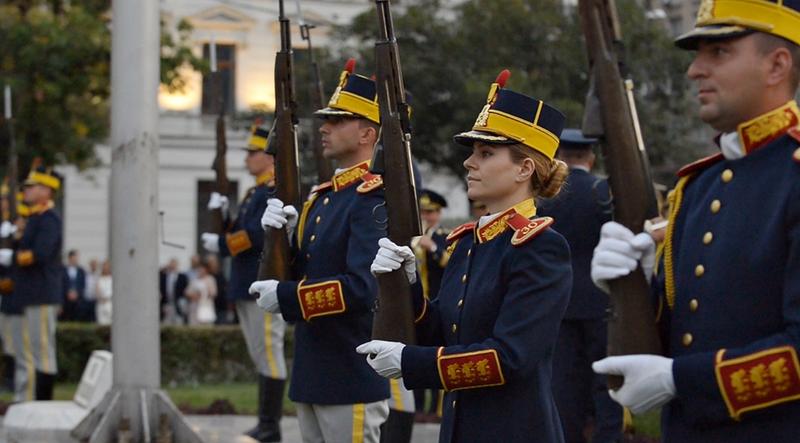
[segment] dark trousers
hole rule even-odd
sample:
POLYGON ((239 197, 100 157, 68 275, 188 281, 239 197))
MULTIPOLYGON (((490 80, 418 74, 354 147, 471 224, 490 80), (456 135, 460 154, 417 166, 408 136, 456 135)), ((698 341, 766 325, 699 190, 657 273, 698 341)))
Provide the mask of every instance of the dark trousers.
POLYGON ((607 328, 605 319, 599 319, 563 320, 561 325, 553 363, 553 391, 564 431, 566 443, 601 443, 620 442, 622 437, 623 415, 622 408, 608 396, 605 376, 595 374, 591 368, 591 363, 606 357, 607 328), (591 437, 587 440, 583 433, 590 421, 593 425, 591 437))

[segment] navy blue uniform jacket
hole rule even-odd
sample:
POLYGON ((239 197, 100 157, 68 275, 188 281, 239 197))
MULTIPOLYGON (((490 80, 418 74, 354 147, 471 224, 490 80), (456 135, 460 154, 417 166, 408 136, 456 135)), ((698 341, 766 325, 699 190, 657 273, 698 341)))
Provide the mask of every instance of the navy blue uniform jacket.
POLYGON ((719 154, 683 168, 673 196, 668 230, 656 286, 660 304, 659 318, 668 355, 674 358, 673 373, 678 396, 663 409, 663 430, 664 442, 800 442, 800 367, 797 350, 800 340, 800 268, 800 114, 793 101, 785 106, 740 126, 738 130, 747 155, 740 159, 728 161, 719 154))
POLYGON ((293 268, 297 280, 279 282, 278 293, 281 313, 287 321, 295 322, 295 353, 289 395, 292 401, 317 404, 353 404, 374 402, 389 398, 389 383, 371 369, 363 356, 354 352, 357 346, 370 340, 373 316, 372 311, 377 293, 377 283, 369 270, 378 248, 378 240, 386 235, 383 226, 377 222, 385 219, 382 183, 379 177, 368 174, 366 162, 334 175, 332 182, 318 186, 304 205, 295 238, 296 254, 293 268))
POLYGON ((17 244, 15 258, 17 267, 14 278, 14 296, 20 297, 20 301, 24 306, 54 304, 61 304, 63 289, 61 256, 62 244, 62 224, 60 216, 51 208, 46 207, 41 210, 33 210, 28 219, 21 238, 17 244))
POLYGON ((421 246, 417 246, 414 251, 418 262, 418 269, 423 292, 425 297, 431 299, 437 296, 441 283, 441 279, 447 262, 449 258, 446 239, 449 232, 438 226, 434 231, 430 233, 430 237, 437 247, 436 251, 431 252, 421 246))
MULTIPOLYGON (((229 300, 255 300, 255 296, 249 294, 249 287, 257 278, 260 257, 263 247, 264 232, 261 225, 261 218, 267 206, 267 201, 274 187, 267 185, 274 174, 268 174, 257 179, 257 184, 248 190, 244 199, 239 206, 237 216, 228 228, 226 235, 220 236, 219 243, 220 255, 225 256, 232 256, 231 265, 230 281, 227 288, 227 296, 229 300)), ((176 294, 176 298, 184 295, 176 294)))
POLYGON ((610 196, 607 181, 599 178, 582 169, 571 168, 566 184, 558 196, 541 204, 538 213, 542 216, 549 216, 555 219, 553 228, 564 236, 570 246, 573 272, 573 288, 565 319, 592 319, 605 317, 608 304, 608 296, 596 287, 590 278, 590 268, 593 251, 599 240, 599 234, 603 223, 611 220, 610 196))
POLYGON ((16 272, 16 268, 13 264, 9 267, 0 267, 0 295, 0 313, 8 315, 21 315, 23 312, 23 305, 20 297, 14 295, 14 275, 16 272))
POLYGON ((444 389, 446 393, 439 441, 479 443, 514 442, 563 442, 563 435, 551 388, 551 364, 559 326, 568 303, 572 279, 568 246, 563 237, 547 226, 553 221, 549 218, 527 219, 535 211, 531 203, 529 208, 505 214, 513 216, 506 222, 502 215, 478 230, 468 223, 450 233, 452 253, 444 274, 438 297, 432 301, 415 300, 419 317, 417 323, 418 345, 404 347, 402 359, 402 373, 406 387, 444 389))

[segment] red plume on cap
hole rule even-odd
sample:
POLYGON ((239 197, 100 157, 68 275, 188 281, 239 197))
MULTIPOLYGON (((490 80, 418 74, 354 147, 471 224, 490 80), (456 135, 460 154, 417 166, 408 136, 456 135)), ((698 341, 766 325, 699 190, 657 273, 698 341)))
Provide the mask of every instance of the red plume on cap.
POLYGON ((507 69, 503 69, 498 75, 495 81, 500 87, 504 87, 506 82, 512 73, 507 69))
POLYGON ((344 70, 350 73, 351 75, 354 71, 356 62, 354 58, 349 58, 351 59, 348 59, 345 65, 344 70))

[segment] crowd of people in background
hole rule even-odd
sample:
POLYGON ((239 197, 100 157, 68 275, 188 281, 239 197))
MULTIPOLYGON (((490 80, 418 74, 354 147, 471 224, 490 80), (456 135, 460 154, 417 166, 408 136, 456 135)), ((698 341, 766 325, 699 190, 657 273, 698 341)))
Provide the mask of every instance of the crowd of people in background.
POLYGON ((162 324, 173 325, 231 324, 238 322, 235 310, 226 297, 227 281, 217 255, 209 254, 203 257, 196 255, 191 257, 190 266, 187 270, 181 271, 177 259, 173 258, 159 271, 159 286, 162 324))
POLYGON ((98 259, 94 258, 88 262, 88 270, 80 264, 80 252, 74 249, 68 252, 63 272, 63 297, 58 319, 62 321, 97 323, 103 325, 110 325, 112 312, 112 288, 111 265, 110 260, 105 260, 101 263, 98 259))
MULTIPOLYGON (((159 283, 161 322, 168 325, 232 324, 237 322, 235 311, 225 296, 227 282, 219 260, 213 253, 203 257, 196 255, 191 257, 189 269, 181 270, 177 259, 173 258, 159 270, 159 283)), ((112 290, 113 284, 110 260, 90 259, 85 267, 81 263, 80 252, 74 249, 68 252, 63 273, 63 298, 58 320, 70 322, 96 323, 102 325, 110 325, 112 321, 112 290)))

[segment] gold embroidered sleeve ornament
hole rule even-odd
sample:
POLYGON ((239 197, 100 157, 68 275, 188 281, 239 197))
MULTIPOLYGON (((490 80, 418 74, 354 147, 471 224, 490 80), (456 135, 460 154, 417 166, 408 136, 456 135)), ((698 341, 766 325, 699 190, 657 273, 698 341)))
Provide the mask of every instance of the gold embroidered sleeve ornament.
POLYGON ((298 285, 297 292, 298 300, 304 320, 308 321, 316 317, 331 315, 341 313, 347 311, 341 284, 338 280, 332 280, 323 282, 307 285, 302 280, 298 285))
POLYGON ((731 418, 739 420, 743 413, 761 409, 787 402, 800 399, 800 366, 796 351, 793 346, 783 346, 728 360, 723 360, 725 349, 718 351, 715 364, 715 373, 719 388, 731 418))
POLYGON ((464 389, 481 388, 504 385, 505 381, 497 351, 493 349, 482 351, 446 355, 442 355, 443 348, 440 348, 437 358, 437 365, 442 386, 446 392, 464 389))
POLYGON ((241 230, 225 235, 226 243, 231 255, 232 256, 236 256, 252 248, 252 243, 249 236, 245 230, 241 230))

